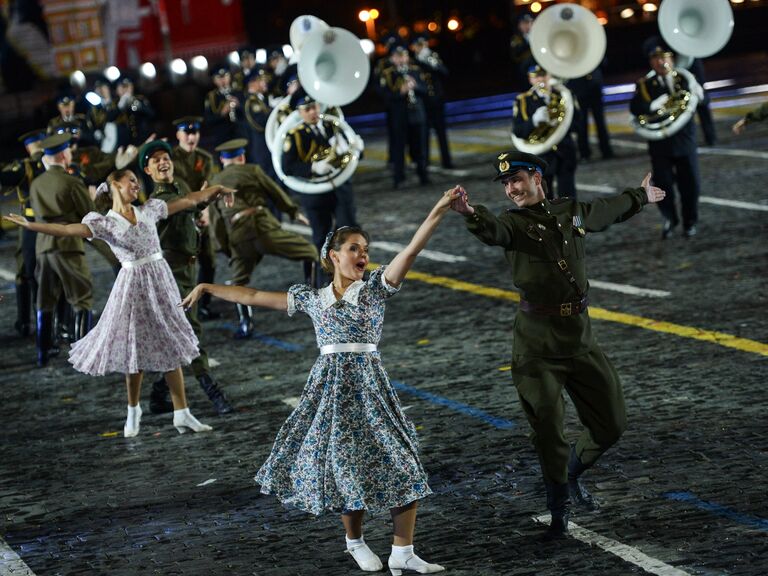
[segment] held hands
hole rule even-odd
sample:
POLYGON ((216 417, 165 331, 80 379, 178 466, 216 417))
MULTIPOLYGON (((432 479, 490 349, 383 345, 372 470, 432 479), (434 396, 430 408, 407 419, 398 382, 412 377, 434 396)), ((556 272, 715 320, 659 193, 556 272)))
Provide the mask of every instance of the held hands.
POLYGON ((666 195, 665 191, 651 184, 652 175, 653 174, 649 172, 642 181, 641 186, 645 189, 648 202, 651 203, 656 203, 662 200, 666 195))
POLYGON ((649 106, 651 112, 655 112, 665 106, 669 99, 669 94, 663 94, 658 97, 651 102, 649 106))
POLYGON ((4 217, 4 219, 9 221, 21 227, 27 228, 29 226, 30 222, 23 216, 12 213, 4 217))
POLYGON ((203 296, 205 292, 203 284, 199 284, 186 296, 185 296, 179 305, 186 311, 189 311, 198 300, 203 296))
POLYGON ((445 191, 438 201, 433 209, 437 214, 442 215, 446 213, 453 205, 453 203, 459 199, 461 195, 462 187, 458 185, 446 191, 445 191))
POLYGON ((234 198, 233 194, 237 192, 237 190, 225 187, 226 186, 218 185, 208 186, 208 182, 205 180, 200 191, 192 194, 201 194, 203 202, 211 202, 220 197, 223 197, 224 203, 227 208, 231 208, 234 204, 234 198))
POLYGON ((451 209, 463 215, 470 215, 474 214, 475 210, 469 203, 467 191, 461 185, 457 185, 453 190, 457 190, 457 196, 451 200, 450 205, 451 209))

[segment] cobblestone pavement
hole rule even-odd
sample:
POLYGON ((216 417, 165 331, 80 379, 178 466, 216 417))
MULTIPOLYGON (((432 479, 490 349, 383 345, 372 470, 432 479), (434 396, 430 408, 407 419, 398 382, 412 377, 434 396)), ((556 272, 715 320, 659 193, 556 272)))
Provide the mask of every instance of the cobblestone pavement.
MULTIPOLYGON (((561 543, 543 544, 534 517, 546 512, 538 465, 508 372, 514 302, 434 277, 512 291, 502 254, 471 239, 459 217, 448 217, 428 248, 466 258, 452 263, 420 258, 402 293, 390 301, 381 349, 383 359, 421 436, 423 460, 435 492, 419 509, 417 553, 459 575, 754 575, 768 575, 768 446, 765 415, 768 344, 765 158, 768 136, 758 129, 736 142, 727 133, 734 112, 717 111, 723 149, 747 151, 702 154, 703 196, 752 203, 751 210, 702 202, 699 236, 660 241, 660 217, 652 206, 630 221, 588 238, 589 269, 594 280, 670 292, 670 296, 652 297, 592 287, 594 330, 622 377, 631 422, 624 437, 587 476, 586 483, 604 504, 599 514, 576 514, 577 536, 561 543), (622 544, 635 559, 646 555, 645 569, 619 556, 622 544)), ((239 410, 219 418, 189 373, 188 392, 193 413, 214 427, 213 433, 178 436, 169 417, 148 414, 146 388, 141 434, 133 440, 121 437, 126 399, 122 377, 89 378, 72 371, 62 356, 43 369, 34 368, 34 343, 15 337, 13 286, 5 277, 0 305, 2 461, 0 472, 1 537, 6 543, 0 574, 66 575, 341 575, 361 573, 344 551, 343 532, 335 514, 317 518, 284 508, 272 497, 260 495, 252 479, 301 389, 317 353, 309 318, 257 311, 258 335, 249 341, 233 341, 234 306, 215 302, 224 319, 205 324, 204 342, 219 365, 214 372, 239 410)), ((506 125, 453 130, 453 143, 462 175, 434 172, 432 187, 391 190, 382 165, 384 144, 371 137, 366 161, 355 178, 360 218, 376 241, 406 243, 440 191, 460 180, 475 200, 500 210, 505 204, 500 190, 491 184, 490 152, 507 148, 506 125)), ((650 163, 633 135, 620 135, 619 159, 580 166, 577 177, 584 200, 601 196, 596 188, 639 184, 650 163)), ((253 286, 282 290, 301 279, 300 266, 267 257, 254 274, 253 286)), ((386 558, 391 527, 387 517, 372 517, 366 522, 366 540, 386 558)), ((103 260, 91 252, 99 310, 108 296, 112 275, 103 260)), ((0 245, 0 269, 13 270, 13 232, 0 245)), ((373 246, 372 259, 383 263, 394 254, 373 246)), ((568 433, 575 438, 579 423, 569 405, 568 433)), ((221 259, 218 279, 227 279, 226 262, 221 259)))

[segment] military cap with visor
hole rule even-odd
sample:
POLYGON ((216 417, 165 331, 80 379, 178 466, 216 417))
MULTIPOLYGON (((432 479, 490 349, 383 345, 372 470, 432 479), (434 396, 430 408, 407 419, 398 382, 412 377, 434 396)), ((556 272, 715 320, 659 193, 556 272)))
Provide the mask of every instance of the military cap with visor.
POLYGON ((203 118, 199 116, 186 116, 173 120, 172 124, 179 130, 190 133, 197 132, 200 130, 203 120, 203 118))
POLYGON ((70 147, 71 135, 67 133, 60 133, 58 134, 54 134, 44 139, 41 143, 42 148, 45 155, 52 156, 70 147))
POLYGON ((225 159, 229 159, 237 157, 245 153, 248 140, 244 138, 235 139, 229 140, 217 146, 214 150, 220 153, 220 156, 225 159))
POLYGON ((537 156, 529 153, 517 151, 507 151, 498 154, 494 161, 494 166, 498 174, 492 180, 497 181, 513 175, 521 170, 532 171, 539 171, 542 175, 546 172, 548 165, 544 160, 537 156))

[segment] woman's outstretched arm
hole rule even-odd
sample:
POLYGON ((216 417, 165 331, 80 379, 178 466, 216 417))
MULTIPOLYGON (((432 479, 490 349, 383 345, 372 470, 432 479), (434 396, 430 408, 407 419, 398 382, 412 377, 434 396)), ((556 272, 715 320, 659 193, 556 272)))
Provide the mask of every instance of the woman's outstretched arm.
POLYGON ((453 202, 459 197, 461 187, 457 186, 445 192, 432 209, 427 217, 417 230, 406 248, 396 255, 388 266, 384 274, 388 284, 396 287, 400 285, 418 255, 425 246, 453 202))
POLYGON ((283 311, 287 311, 287 292, 267 292, 243 286, 229 286, 203 283, 198 285, 182 300, 181 305, 186 309, 191 308, 205 293, 229 302, 283 311))
POLYGON ((64 224, 33 222, 28 221, 25 217, 11 213, 3 218, 7 220, 35 232, 61 237, 70 237, 91 238, 92 234, 89 227, 80 223, 64 224))

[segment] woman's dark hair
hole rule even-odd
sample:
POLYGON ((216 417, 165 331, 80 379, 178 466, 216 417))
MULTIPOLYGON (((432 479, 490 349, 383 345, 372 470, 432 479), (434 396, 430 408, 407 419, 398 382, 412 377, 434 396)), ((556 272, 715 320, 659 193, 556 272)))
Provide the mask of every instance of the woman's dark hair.
POLYGON ((104 214, 113 206, 112 194, 114 191, 113 186, 115 182, 120 180, 127 174, 133 171, 129 169, 125 168, 124 169, 116 170, 112 172, 107 176, 106 183, 109 189, 109 193, 103 193, 97 194, 94 201, 97 212, 104 214))
POLYGON ((327 244, 327 250, 324 257, 321 254, 321 265, 324 271, 333 276, 335 267, 330 257, 330 250, 339 251, 349 237, 356 234, 362 235, 369 244, 370 238, 368 233, 358 226, 346 226, 337 229, 333 234, 327 244))

